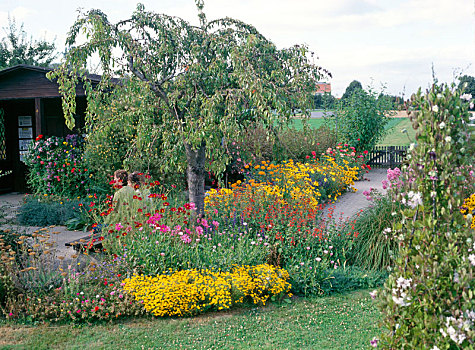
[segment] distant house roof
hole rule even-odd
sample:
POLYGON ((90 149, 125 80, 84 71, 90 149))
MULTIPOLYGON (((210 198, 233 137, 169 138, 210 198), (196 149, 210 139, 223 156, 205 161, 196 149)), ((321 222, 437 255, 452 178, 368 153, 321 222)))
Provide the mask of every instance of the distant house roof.
POLYGON ((316 93, 318 94, 331 93, 331 83, 320 83, 320 82, 316 84, 316 93))

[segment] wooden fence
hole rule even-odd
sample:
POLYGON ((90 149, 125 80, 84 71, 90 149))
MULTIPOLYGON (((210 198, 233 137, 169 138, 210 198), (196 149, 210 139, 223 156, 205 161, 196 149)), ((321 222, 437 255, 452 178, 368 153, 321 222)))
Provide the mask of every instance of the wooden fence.
POLYGON ((375 146, 373 150, 370 151, 368 164, 372 167, 380 167, 393 168, 401 165, 405 158, 408 146, 375 146))

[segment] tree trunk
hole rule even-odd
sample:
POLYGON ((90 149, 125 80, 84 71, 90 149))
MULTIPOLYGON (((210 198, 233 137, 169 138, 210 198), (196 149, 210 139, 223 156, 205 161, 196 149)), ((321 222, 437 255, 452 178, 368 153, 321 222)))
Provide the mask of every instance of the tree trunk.
POLYGON ((203 142, 198 149, 194 150, 190 144, 185 143, 185 147, 188 165, 187 168, 187 177, 189 193, 189 201, 195 204, 196 208, 196 213, 198 216, 202 216, 204 212, 205 183, 205 162, 206 158, 205 154, 206 146, 204 142, 203 142))

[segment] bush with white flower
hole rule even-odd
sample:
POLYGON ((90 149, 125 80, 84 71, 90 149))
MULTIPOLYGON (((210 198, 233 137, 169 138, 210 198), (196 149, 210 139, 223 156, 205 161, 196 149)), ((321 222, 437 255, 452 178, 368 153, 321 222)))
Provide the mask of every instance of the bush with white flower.
POLYGON ((396 265, 383 290, 378 296, 387 330, 378 343, 378 347, 394 349, 466 349, 475 347, 475 329, 474 325, 475 307, 475 245, 475 231, 470 227, 471 219, 461 211, 465 199, 475 192, 475 179, 472 166, 474 156, 465 152, 470 141, 470 134, 468 129, 470 97, 451 87, 435 83, 425 95, 419 92, 411 97, 417 113, 409 115, 416 131, 417 144, 409 150, 408 165, 402 169, 402 186, 397 189, 397 200, 406 205, 402 212, 402 220, 393 225, 391 233, 400 238, 400 252, 396 265))

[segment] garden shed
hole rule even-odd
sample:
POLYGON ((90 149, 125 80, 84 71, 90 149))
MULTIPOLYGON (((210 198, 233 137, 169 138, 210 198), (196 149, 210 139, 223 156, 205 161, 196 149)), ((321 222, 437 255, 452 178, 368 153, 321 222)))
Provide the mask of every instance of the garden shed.
MULTIPOLYGON (((48 79, 45 75, 53 69, 26 65, 17 65, 0 71, 0 169, 3 173, 12 172, 8 175, 0 177, 0 192, 16 191, 21 192, 27 192, 26 179, 26 167, 23 160, 29 145, 38 135, 51 136, 64 136, 72 132, 66 127, 57 83, 48 79)), ((84 124, 84 117, 87 104, 84 89, 79 85, 76 89, 77 102, 76 133, 84 124)), ((89 75, 88 77, 93 83, 101 80, 99 75, 89 75)))

